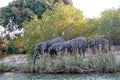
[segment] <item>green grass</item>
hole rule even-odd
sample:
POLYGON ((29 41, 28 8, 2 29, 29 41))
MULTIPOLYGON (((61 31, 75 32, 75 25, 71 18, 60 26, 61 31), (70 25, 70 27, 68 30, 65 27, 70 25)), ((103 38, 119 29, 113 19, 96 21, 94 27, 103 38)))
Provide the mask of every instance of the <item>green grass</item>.
POLYGON ((28 72, 33 73, 31 72, 47 73, 55 73, 60 72, 61 69, 61 72, 76 72, 80 70, 82 70, 88 72, 92 71, 95 72, 120 72, 120 62, 118 63, 117 63, 115 54, 110 52, 111 53, 100 53, 95 55, 91 54, 92 55, 86 56, 84 59, 84 57, 79 55, 79 57, 75 55, 68 55, 68 53, 67 53, 61 57, 60 55, 53 57, 52 58, 49 56, 44 55, 37 60, 35 65, 33 65, 33 59, 29 58, 28 61, 29 62, 25 64, 21 64, 20 66, 13 68, 10 66, 4 64, 0 64, 0 70, 1 72, 8 71, 13 71, 28 72))
POLYGON ((0 63, 0 72, 3 72, 10 71, 11 67, 11 66, 8 65, 3 63, 0 63))
POLYGON ((44 56, 39 59, 35 65, 32 64, 33 60, 31 59, 30 59, 28 64, 21 65, 19 68, 21 70, 25 72, 42 72, 40 73, 45 72, 53 71, 54 72, 55 70, 64 69, 68 69, 70 67, 81 68, 79 69, 86 70, 94 70, 95 72, 99 71, 97 72, 116 72, 120 71, 120 64, 117 64, 116 61, 115 55, 113 53, 109 53, 105 54, 101 53, 103 54, 89 55, 89 56, 85 58, 82 56, 81 55, 78 59, 75 55, 65 55, 61 57, 60 55, 59 57, 59 55, 53 58, 47 57, 44 56))

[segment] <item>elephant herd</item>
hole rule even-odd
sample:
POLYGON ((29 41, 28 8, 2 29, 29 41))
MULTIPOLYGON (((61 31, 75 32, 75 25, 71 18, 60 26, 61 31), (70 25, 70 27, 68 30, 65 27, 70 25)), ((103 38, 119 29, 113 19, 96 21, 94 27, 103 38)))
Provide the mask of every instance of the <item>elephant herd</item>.
POLYGON ((51 40, 41 42, 36 45, 34 49, 34 53, 33 57, 34 59, 34 63, 35 63, 37 55, 38 55, 39 52, 41 55, 45 53, 48 54, 52 55, 50 56, 57 55, 59 53, 60 55, 64 55, 65 51, 66 51, 72 54, 76 54, 77 53, 85 55, 86 54, 84 54, 88 47, 89 48, 90 48, 95 55, 96 51, 94 50, 99 49, 97 50, 101 49, 101 52, 102 50, 105 54, 108 50, 108 46, 109 42, 106 38, 103 37, 97 38, 92 39, 87 41, 85 37, 81 36, 70 40, 65 41, 63 38, 60 38, 58 37, 51 40))

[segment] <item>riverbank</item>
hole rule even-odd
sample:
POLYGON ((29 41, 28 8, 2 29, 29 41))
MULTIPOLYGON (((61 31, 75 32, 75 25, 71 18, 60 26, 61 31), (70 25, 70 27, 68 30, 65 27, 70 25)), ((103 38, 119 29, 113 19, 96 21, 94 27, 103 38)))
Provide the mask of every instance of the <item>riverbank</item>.
POLYGON ((120 72, 120 52, 118 51, 113 51, 115 52, 104 53, 100 53, 95 55, 91 54, 86 54, 86 55, 85 59, 83 56, 79 56, 79 58, 73 55, 71 56, 72 55, 67 55, 67 54, 62 57, 62 58, 59 56, 56 57, 51 59, 50 57, 45 57, 45 56, 40 58, 40 60, 39 58, 34 66, 33 64, 33 60, 28 57, 28 55, 23 54, 15 55, 11 55, 4 57, 1 59, 0 60, 0 72, 15 72, 32 73, 34 72, 39 73, 92 73, 96 72, 105 73, 116 72, 120 72))

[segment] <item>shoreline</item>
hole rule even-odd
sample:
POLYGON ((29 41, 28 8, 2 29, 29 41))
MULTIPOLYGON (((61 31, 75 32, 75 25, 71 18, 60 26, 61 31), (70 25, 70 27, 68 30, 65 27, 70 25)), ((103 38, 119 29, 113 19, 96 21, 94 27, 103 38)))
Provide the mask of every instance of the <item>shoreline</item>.
POLYGON ((33 60, 29 60, 28 57, 28 55, 23 54, 13 55, 9 55, 5 57, 0 60, 0 73, 11 72, 28 73, 34 73, 51 74, 60 74, 62 73, 69 74, 67 73, 72 74, 74 73, 79 74, 96 73, 116 73, 120 72, 120 52, 118 51, 113 53, 116 53, 114 54, 109 53, 111 54, 106 53, 108 54, 99 54, 94 57, 94 55, 91 56, 84 59, 85 58, 78 59, 76 60, 74 56, 70 57, 71 56, 64 56, 62 60, 59 59, 59 57, 54 60, 49 59, 47 60, 44 58, 41 59, 37 61, 36 65, 31 64, 33 60), (118 60, 115 60, 116 59, 118 60))
POLYGON ((57 69, 58 70, 54 69, 53 71, 50 71, 46 69, 45 71, 37 72, 36 71, 30 72, 30 71, 8 70, 8 71, 0 71, 0 73, 7 73, 7 72, 10 72, 11 73, 12 72, 12 73, 40 73, 40 74, 90 74, 90 73, 120 73, 120 71, 102 71, 102 70, 82 70, 82 71, 76 71, 76 70, 80 70, 81 68, 78 69, 78 68, 74 68, 72 71, 70 68, 57 69), (47 70, 47 71, 46 70, 47 70), (56 71, 55 71, 56 70, 56 71))

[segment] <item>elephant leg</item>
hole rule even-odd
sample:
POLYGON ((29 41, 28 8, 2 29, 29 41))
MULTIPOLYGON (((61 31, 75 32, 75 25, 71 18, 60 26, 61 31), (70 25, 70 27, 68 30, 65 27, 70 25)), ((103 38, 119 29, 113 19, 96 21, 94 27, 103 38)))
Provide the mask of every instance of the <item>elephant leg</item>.
POLYGON ((80 53, 84 58, 85 56, 84 51, 85 53, 84 49, 81 49, 80 47, 80 53))
POLYGON ((80 56, 83 52, 81 48, 80 47, 79 50, 78 49, 80 56))
POLYGON ((92 48, 93 55, 94 54, 96 54, 95 47, 94 45, 92 48))
POLYGON ((97 44, 96 48, 98 53, 101 51, 101 46, 100 48, 97 44))
POLYGON ((103 46, 103 50, 106 54, 107 52, 107 48, 104 44, 103 46))
POLYGON ((82 49, 83 56, 85 59, 85 49, 82 49))
POLYGON ((57 53, 59 52, 55 51, 54 52, 54 56, 57 56, 57 53))
POLYGON ((76 48, 71 48, 70 51, 71 54, 76 55, 77 51, 76 48))
POLYGON ((45 53, 48 52, 44 49, 43 49, 40 54, 40 58, 44 57, 45 59, 45 53))
POLYGON ((65 53, 65 51, 63 49, 61 52, 60 50, 60 54, 62 57, 65 53))
POLYGON ((81 48, 80 50, 80 54, 84 53, 83 52, 81 48))
POLYGON ((50 54, 51 57, 53 57, 58 54, 57 53, 55 50, 52 50, 50 54))
POLYGON ((45 54, 45 50, 42 50, 41 54, 44 55, 45 54))

